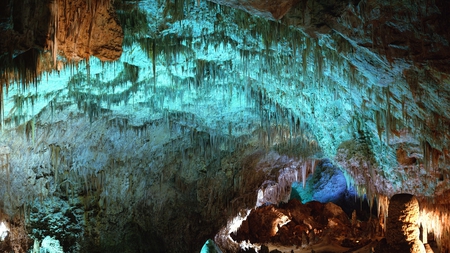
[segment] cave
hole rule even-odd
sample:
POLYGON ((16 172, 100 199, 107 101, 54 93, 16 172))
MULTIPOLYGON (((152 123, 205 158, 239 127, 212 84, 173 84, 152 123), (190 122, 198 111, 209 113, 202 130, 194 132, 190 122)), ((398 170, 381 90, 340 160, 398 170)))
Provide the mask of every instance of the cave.
POLYGON ((296 252, 450 252, 449 196, 450 188, 450 0, 389 1, 385 0, 70 0, 1 0, 0 6, 0 252, 32 252, 296 252))

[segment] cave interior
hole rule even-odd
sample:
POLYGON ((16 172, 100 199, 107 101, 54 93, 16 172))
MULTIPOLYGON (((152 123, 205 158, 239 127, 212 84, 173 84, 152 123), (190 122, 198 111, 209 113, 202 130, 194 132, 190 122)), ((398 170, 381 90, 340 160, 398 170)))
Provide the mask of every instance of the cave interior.
POLYGON ((331 252, 450 252, 450 0, 387 1, 381 0, 83 0, 1 0, 0 8, 0 252, 40 252, 331 252))

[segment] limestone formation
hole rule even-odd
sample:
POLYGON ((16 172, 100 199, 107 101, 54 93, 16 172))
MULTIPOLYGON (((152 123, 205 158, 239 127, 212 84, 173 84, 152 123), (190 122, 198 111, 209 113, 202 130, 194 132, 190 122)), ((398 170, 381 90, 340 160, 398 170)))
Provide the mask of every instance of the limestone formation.
POLYGON ((101 1, 97 0, 85 1, 83 0, 71 1, 56 0, 52 2, 52 13, 54 21, 52 24, 53 36, 50 37, 51 43, 50 47, 58 54, 63 55, 68 61, 79 61, 94 56, 103 61, 112 61, 116 60, 121 56, 122 48, 123 31, 118 21, 112 2, 108 0, 101 1))
MULTIPOLYGON (((373 225, 377 222, 376 219, 368 221, 359 221, 358 233, 352 234, 352 225, 348 217, 339 206, 331 203, 324 204, 316 201, 310 202, 303 204, 295 199, 293 199, 287 203, 279 206, 269 205, 257 208, 251 211, 240 227, 230 236, 238 242, 245 242, 269 245, 273 248, 286 249, 301 250, 305 252, 309 250, 319 249, 323 252, 351 252, 364 247, 368 249, 377 243, 368 239, 368 234, 372 233, 373 225), (283 223, 280 218, 285 217, 283 223)), ((228 245, 219 245, 228 250, 228 245)), ((242 250, 242 252, 252 252, 251 249, 248 251, 242 250)))
MULTIPOLYGON (((314 162, 326 159, 343 170, 333 194, 353 187, 360 197, 366 197, 382 228, 388 212, 388 199, 397 193, 408 192, 421 200, 421 225, 443 252, 450 250, 449 205, 450 175, 450 0, 391 1, 385 0, 217 0, 213 1, 181 0, 0 0, 0 148, 0 183, 0 209, 12 220, 22 220, 32 227, 25 232, 23 224, 12 223, 24 238, 33 238, 38 245, 48 234, 58 240, 65 251, 100 252, 197 252, 207 239, 229 240, 228 235, 215 235, 235 216, 255 207, 287 201, 293 181, 306 188, 307 177, 314 172, 314 162), (54 215, 47 219, 46 208, 54 215)), ((274 208, 271 212, 279 214, 269 230, 289 242, 306 245, 321 239, 324 231, 336 231, 343 223, 343 215, 329 217, 335 210, 313 201, 307 207, 323 215, 304 217, 299 208, 288 214, 274 208), (282 226, 285 215, 292 221, 282 226), (295 235, 288 229, 294 224, 295 235)), ((355 237, 368 238, 380 228, 355 216, 346 245, 357 248, 355 237)), ((421 247, 416 228, 411 228, 409 242, 401 238, 410 248, 421 247)), ((324 202, 333 199, 326 187, 319 192, 324 202)), ((323 185, 327 175, 318 172, 315 181, 323 185)), ((27 239, 13 241, 25 251, 27 239)))
POLYGON ((395 194, 390 200, 388 212, 388 217, 386 227, 386 238, 387 242, 391 248, 400 252, 404 252, 425 253, 425 248, 419 237, 420 233, 419 228, 419 204, 417 200, 413 195, 407 194, 395 194))

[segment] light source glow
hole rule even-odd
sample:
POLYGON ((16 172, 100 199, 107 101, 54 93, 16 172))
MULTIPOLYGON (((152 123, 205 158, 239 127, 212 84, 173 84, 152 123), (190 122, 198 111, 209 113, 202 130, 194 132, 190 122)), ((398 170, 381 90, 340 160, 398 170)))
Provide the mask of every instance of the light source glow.
POLYGON ((6 223, 2 222, 0 224, 0 241, 3 241, 8 235, 10 230, 9 229, 5 224, 6 223))

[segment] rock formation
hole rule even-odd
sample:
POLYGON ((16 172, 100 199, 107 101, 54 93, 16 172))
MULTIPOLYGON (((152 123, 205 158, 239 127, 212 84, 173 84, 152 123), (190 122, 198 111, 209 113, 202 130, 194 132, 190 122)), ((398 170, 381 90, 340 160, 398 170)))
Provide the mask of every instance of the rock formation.
MULTIPOLYGON (((65 251, 118 252, 148 250, 155 252, 198 252, 206 240, 221 237, 216 233, 234 218, 258 206, 288 201, 291 183, 297 181, 303 188, 309 175, 315 172, 316 163, 325 159, 342 168, 348 189, 352 186, 376 208, 381 228, 387 226, 389 198, 399 193, 410 193, 420 201, 419 221, 425 232, 422 238, 435 240, 442 251, 450 250, 449 210, 450 174, 449 160, 450 128, 450 2, 445 0, 390 1, 384 0, 280 0, 274 1, 242 0, 191 1, 61 0, 7 0, 0 3, 0 173, 0 217, 12 231, 27 231, 24 239, 9 237, 8 251, 15 243, 18 253, 32 247, 33 240, 38 248, 46 236, 58 240, 65 251), (62 233, 62 223, 71 233, 62 233)), ((270 233, 285 233, 285 240, 294 240, 286 229, 292 221, 283 226, 278 219, 270 233)), ((361 230, 355 217, 351 236, 361 230)), ((311 220, 329 228, 328 222, 311 220)))
POLYGON ((416 198, 409 194, 395 194, 390 200, 388 217, 386 227, 386 239, 388 244, 394 251, 405 252, 410 252, 425 253, 425 248, 419 238, 420 233, 419 228, 419 215, 420 211, 419 204, 416 198))
POLYGON ((15 80, 22 83, 26 86, 30 83, 35 83, 43 73, 54 69, 61 70, 67 62, 78 62, 91 56, 95 56, 103 61, 113 61, 118 59, 122 52, 123 32, 114 9, 110 1, 95 0, 89 1, 80 0, 74 1, 68 1, 58 0, 24 1, 4 0, 0 5, 1 12, 0 17, 0 57, 2 64, 0 71, 0 79, 3 84, 15 80))
POLYGON ((375 252, 419 252, 417 253, 433 252, 430 245, 426 244, 426 248, 420 238, 420 228, 419 230, 420 212, 419 203, 415 196, 408 194, 396 194, 390 199, 389 210, 386 226, 386 239, 381 241, 375 248, 375 252))
MULTIPOLYGON (((304 204, 294 198, 286 204, 283 204, 278 207, 271 205, 255 208, 250 213, 236 232, 231 234, 232 238, 238 242, 247 241, 251 243, 256 243, 273 247, 289 247, 295 250, 300 249, 304 251, 318 249, 336 252, 343 252, 351 249, 355 250, 370 244, 371 240, 367 238, 368 233, 374 235, 375 231, 373 225, 377 223, 376 219, 368 222, 360 222, 357 229, 355 224, 351 224, 348 217, 339 206, 332 203, 323 204, 315 201, 304 204), (360 238, 365 233, 365 239, 360 238)), ((220 245, 226 249, 227 245, 220 245)))

